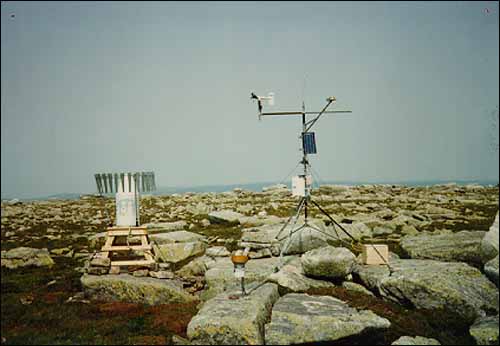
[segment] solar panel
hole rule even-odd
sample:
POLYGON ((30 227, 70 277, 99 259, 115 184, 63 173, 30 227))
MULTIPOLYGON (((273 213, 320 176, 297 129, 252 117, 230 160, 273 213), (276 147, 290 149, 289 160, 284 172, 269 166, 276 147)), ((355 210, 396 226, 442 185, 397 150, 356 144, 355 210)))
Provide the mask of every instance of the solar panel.
POLYGON ((315 139, 315 133, 313 132, 305 132, 307 133, 303 133, 303 147, 305 154, 315 154, 317 153, 315 139))

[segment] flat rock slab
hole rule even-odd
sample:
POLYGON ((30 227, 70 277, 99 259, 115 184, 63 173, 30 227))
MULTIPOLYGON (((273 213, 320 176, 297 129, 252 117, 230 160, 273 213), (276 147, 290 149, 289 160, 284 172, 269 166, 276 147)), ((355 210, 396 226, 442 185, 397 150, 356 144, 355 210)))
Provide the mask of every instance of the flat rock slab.
POLYGON ((171 280, 164 280, 147 277, 136 277, 126 274, 97 276, 84 274, 80 279, 86 296, 95 300, 112 301, 119 301, 152 305, 175 303, 190 303, 198 300, 197 298, 186 293, 182 288, 182 283, 171 280))
POLYGON ((187 337, 195 344, 226 345, 260 345, 264 344, 264 324, 270 320, 271 310, 273 305, 279 297, 277 285, 270 283, 266 283, 250 293, 249 295, 234 300, 228 298, 233 294, 241 292, 227 292, 220 294, 206 302, 202 307, 196 316, 193 317, 187 328, 187 337))
POLYGON ((483 231, 462 231, 455 233, 438 234, 428 233, 423 233, 412 236, 406 236, 401 238, 400 245, 408 254, 411 258, 418 259, 431 259, 443 261, 450 261, 474 263, 481 264, 481 257, 479 251, 481 242, 486 233, 483 231))
POLYGON ((494 316, 481 317, 470 327, 469 331, 472 336, 475 340, 478 345, 499 345, 499 315, 494 316))
POLYGON ((342 338, 359 334, 370 330, 390 328, 390 322, 386 319, 380 317, 368 310, 355 310, 339 299, 328 296, 312 296, 305 294, 290 293, 279 299, 273 307, 271 323, 267 324, 265 328, 265 341, 267 345, 290 344, 321 342, 331 342, 342 338))
POLYGON ((47 266, 51 266, 55 264, 49 253, 46 247, 41 249, 25 247, 19 247, 6 251, 1 251, 1 266, 6 267, 10 269, 15 269, 21 267, 37 266, 38 267, 47 266))
POLYGON ((484 315, 485 311, 498 311, 499 295, 497 287, 477 269, 464 263, 442 262, 431 260, 399 260, 391 260, 390 264, 394 272, 390 274, 387 266, 359 266, 354 270, 365 286, 388 299, 405 305, 409 304, 417 308, 433 310, 447 310, 461 316, 464 320, 472 322, 479 316, 484 315))

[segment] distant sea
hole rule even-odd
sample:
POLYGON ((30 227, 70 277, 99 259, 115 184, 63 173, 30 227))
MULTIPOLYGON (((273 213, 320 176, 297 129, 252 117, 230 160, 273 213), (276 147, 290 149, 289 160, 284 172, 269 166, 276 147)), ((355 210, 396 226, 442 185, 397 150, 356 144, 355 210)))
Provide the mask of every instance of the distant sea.
MULTIPOLYGON (((156 191, 142 195, 164 195, 181 194, 189 192, 198 193, 205 193, 209 192, 218 193, 230 191, 236 188, 257 192, 261 192, 264 187, 278 184, 280 182, 260 182, 256 183, 233 184, 219 185, 211 185, 175 187, 158 187, 156 191)), ((344 185, 353 186, 379 184, 392 185, 417 186, 428 186, 453 183, 460 185, 477 184, 485 186, 490 185, 498 186, 498 181, 465 180, 455 181, 447 181, 431 180, 429 181, 417 181, 395 182, 379 182, 359 181, 355 182, 347 181, 321 181, 321 185, 344 185)), ((91 192, 71 193, 64 193, 28 198, 17 198, 22 201, 60 199, 67 199, 72 200, 79 199, 81 195, 90 194, 97 194, 97 191, 89 191, 91 192)), ((13 200, 15 196, 6 197, 2 196, 2 200, 13 200)), ((291 189, 291 182, 283 183, 291 189)), ((317 188, 318 184, 314 184, 312 188, 317 188)), ((112 196, 115 194, 107 194, 107 196, 112 196)))

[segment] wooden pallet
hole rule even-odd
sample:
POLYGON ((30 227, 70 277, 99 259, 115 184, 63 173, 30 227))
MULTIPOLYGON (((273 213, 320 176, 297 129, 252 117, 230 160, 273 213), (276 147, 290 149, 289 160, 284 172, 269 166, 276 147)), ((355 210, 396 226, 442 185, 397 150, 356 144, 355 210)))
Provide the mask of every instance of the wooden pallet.
POLYGON ((119 260, 111 261, 111 266, 128 266, 139 265, 150 266, 156 262, 151 252, 152 246, 149 242, 147 229, 144 227, 109 227, 107 229, 106 240, 104 245, 101 250, 101 257, 108 258, 112 252, 128 252, 131 250, 135 250, 144 251, 143 259, 131 260, 119 260), (139 236, 140 238, 141 244, 115 245, 116 240, 120 237, 130 238, 132 236, 139 236))

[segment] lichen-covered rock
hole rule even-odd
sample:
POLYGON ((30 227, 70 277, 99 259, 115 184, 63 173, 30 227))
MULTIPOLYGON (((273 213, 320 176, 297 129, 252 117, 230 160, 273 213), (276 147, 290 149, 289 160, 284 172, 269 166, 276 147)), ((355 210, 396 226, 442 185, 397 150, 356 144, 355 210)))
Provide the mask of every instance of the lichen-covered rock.
POLYGON ((472 336, 475 340, 478 345, 499 345, 499 315, 495 316, 491 316, 478 318, 470 328, 469 331, 472 336))
POLYGON ((390 322, 386 319, 380 317, 368 310, 358 310, 350 307, 341 300, 328 296, 312 296, 305 294, 290 293, 280 298, 273 307, 271 322, 265 326, 265 341, 267 345, 274 345, 331 342, 346 337, 359 334, 368 330, 385 329, 390 327, 390 322))
POLYGON ((1 251, 1 266, 6 267, 10 269, 15 269, 21 267, 35 266, 39 267, 46 266, 51 266, 55 264, 49 253, 47 248, 41 248, 43 249, 24 247, 17 247, 19 248, 12 249, 8 251, 1 251))
POLYGON ((390 344, 393 345, 441 345, 441 344, 438 340, 431 338, 427 338, 419 336, 412 337, 408 336, 403 336, 390 344))
POLYGON ((147 277, 137 277, 126 274, 95 276, 84 274, 80 279, 86 296, 92 299, 107 301, 119 301, 152 305, 176 303, 189 303, 197 301, 197 298, 185 292, 182 288, 182 283, 171 280, 164 280, 147 277))
POLYGON ((301 258, 302 266, 306 275, 312 277, 322 277, 334 279, 343 278, 352 272, 356 262, 356 256, 346 248, 338 248, 331 246, 327 246, 309 251, 302 255, 301 258))
POLYGON ((480 252, 483 259, 483 263, 485 263, 492 259, 499 254, 499 212, 497 212, 494 222, 487 233, 485 235, 481 243, 480 248, 480 252))
POLYGON ((455 233, 441 233, 435 234, 426 232, 411 236, 406 236, 401 238, 400 245, 408 254, 411 258, 420 259, 432 259, 451 262, 451 261, 473 263, 481 264, 481 257, 479 251, 480 243, 486 233, 483 231, 463 231, 455 233))
POLYGON ((207 301, 202 307, 196 316, 193 317, 187 328, 187 337, 195 344, 224 345, 260 345, 264 344, 264 324, 268 322, 270 318, 272 306, 279 297, 277 285, 270 283, 266 283, 248 294, 248 295, 235 300, 228 297, 241 292, 225 292, 207 301))
POLYGON ((471 323, 479 316, 483 315, 487 311, 498 311, 499 295, 497 287, 477 269, 464 263, 448 262, 442 262, 431 260, 413 260, 401 259, 391 261, 392 274, 386 266, 357 266, 354 271, 359 277, 365 286, 381 295, 387 299, 403 304, 410 304, 417 308, 433 310, 446 310, 457 314, 463 319, 471 323))
POLYGON ((278 284, 280 295, 291 293, 305 292, 316 289, 329 288, 336 287, 333 283, 327 281, 311 279, 305 276, 303 270, 296 265, 286 264, 276 273, 272 273, 266 281, 278 284))
POLYGON ((192 242, 172 243, 166 244, 162 244, 158 245, 157 250, 159 252, 159 256, 164 262, 177 264, 178 263, 185 263, 190 260, 203 255, 205 252, 207 246, 206 243, 199 241, 192 242))
POLYGON ((487 262, 484 267, 484 271, 487 276, 492 282, 496 284, 497 288, 499 285, 499 256, 498 254, 495 258, 487 262))

